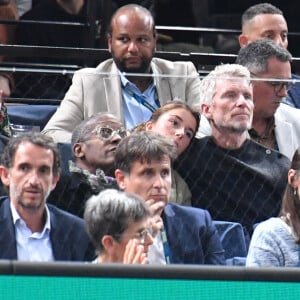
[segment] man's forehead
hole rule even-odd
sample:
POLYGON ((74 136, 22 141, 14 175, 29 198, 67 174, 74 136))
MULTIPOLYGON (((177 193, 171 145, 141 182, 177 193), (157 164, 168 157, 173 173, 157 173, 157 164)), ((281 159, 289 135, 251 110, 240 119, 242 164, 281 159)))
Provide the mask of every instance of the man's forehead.
POLYGON ((53 161, 54 156, 53 152, 51 149, 47 149, 38 145, 33 144, 28 141, 22 141, 18 146, 15 152, 14 158, 13 160, 13 164, 18 163, 18 164, 27 161, 29 158, 31 161, 32 156, 35 156, 35 153, 36 155, 38 150, 40 159, 41 155, 43 159, 49 161, 50 163, 52 159, 53 161))
POLYGON ((280 28, 287 31, 287 24, 285 19, 282 15, 278 14, 259 14, 254 17, 246 23, 245 24, 245 29, 249 29, 250 30, 255 27, 257 29, 255 30, 265 31, 278 30, 278 28, 280 28))
POLYGON ((155 166, 155 167, 160 166, 160 165, 165 167, 167 164, 167 166, 171 166, 171 161, 169 156, 167 155, 163 155, 162 157, 157 159, 157 158, 150 159, 148 158, 142 158, 138 161, 136 161, 135 160, 134 165, 138 166, 142 168, 151 168, 155 166))

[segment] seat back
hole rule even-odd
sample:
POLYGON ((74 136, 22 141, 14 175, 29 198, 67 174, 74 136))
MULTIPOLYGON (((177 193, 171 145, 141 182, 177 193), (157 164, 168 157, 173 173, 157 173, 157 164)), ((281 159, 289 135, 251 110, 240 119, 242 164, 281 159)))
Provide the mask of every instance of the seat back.
POLYGON ((247 239, 243 228, 241 224, 236 222, 223 221, 215 220, 214 223, 218 231, 223 248, 225 251, 224 256, 225 254, 225 258, 229 265, 231 261, 237 260, 237 258, 244 258, 247 256, 248 248, 247 239))
POLYGON ((14 104, 15 105, 7 105, 8 114, 9 118, 11 124, 24 125, 30 125, 39 126, 41 131, 43 129, 49 120, 55 112, 58 106, 56 105, 37 105, 33 104, 23 105, 22 104, 18 105, 14 104))

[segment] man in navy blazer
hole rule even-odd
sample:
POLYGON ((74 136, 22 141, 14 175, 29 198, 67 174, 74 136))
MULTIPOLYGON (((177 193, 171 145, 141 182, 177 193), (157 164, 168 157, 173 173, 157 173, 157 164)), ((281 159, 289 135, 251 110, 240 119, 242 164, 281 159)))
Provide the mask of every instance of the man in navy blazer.
POLYGON ((55 186, 59 177, 60 169, 59 153, 52 139, 39 133, 29 133, 11 139, 5 148, 2 157, 0 169, 2 183, 9 188, 9 197, 1 197, 0 202, 0 259, 14 259, 26 261, 91 261, 95 256, 94 250, 85 230, 83 220, 46 203, 46 199, 50 192, 55 186))
POLYGON ((162 264, 174 263, 183 264, 225 264, 224 259, 224 252, 216 229, 212 222, 210 215, 208 211, 196 208, 182 206, 168 202, 170 194, 171 184, 171 162, 176 156, 176 152, 175 145, 164 137, 154 132, 148 131, 146 132, 136 132, 125 138, 119 143, 116 152, 115 161, 116 169, 115 174, 118 184, 121 189, 138 195, 145 200, 153 216, 153 228, 157 233, 154 239, 154 244, 150 246, 148 255, 149 263, 162 264))

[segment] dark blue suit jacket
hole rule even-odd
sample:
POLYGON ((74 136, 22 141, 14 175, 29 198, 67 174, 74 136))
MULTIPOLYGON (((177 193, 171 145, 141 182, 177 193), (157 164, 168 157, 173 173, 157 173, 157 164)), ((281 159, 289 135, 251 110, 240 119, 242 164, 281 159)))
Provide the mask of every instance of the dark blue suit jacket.
POLYGON ((170 202, 165 208, 163 214, 163 220, 166 231, 171 254, 171 263, 184 264, 225 264, 224 253, 216 227, 212 222, 211 216, 207 210, 191 207, 178 205, 170 202))
MULTIPOLYGON (((50 237, 54 258, 57 261, 92 261, 95 257, 94 249, 86 233, 83 220, 59 209, 54 206, 48 204, 51 226, 50 237)), ((17 253, 15 231, 10 206, 10 201, 8 197, 1 197, 0 202, 0 259, 17 259, 17 253)))

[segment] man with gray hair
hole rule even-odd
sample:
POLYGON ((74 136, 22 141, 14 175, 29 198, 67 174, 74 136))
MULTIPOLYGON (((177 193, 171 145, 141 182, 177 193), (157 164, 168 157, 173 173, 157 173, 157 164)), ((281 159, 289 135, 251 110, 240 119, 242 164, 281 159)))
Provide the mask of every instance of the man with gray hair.
POLYGON ((240 49, 237 58, 236 63, 243 65, 250 71, 253 81, 253 92, 254 110, 252 127, 249 133, 252 139, 268 148, 277 150, 291 159, 295 151, 300 145, 300 110, 291 107, 282 103, 292 85, 291 80, 291 54, 284 48, 278 45, 269 39, 261 39, 255 41, 240 49))
POLYGON ((118 146, 115 158, 116 169, 115 174, 119 187, 124 191, 136 194, 143 198, 147 204, 152 215, 152 221, 159 230, 154 239, 154 244, 150 246, 148 258, 150 263, 167 264, 171 263, 192 264, 224 264, 224 253, 217 230, 212 221, 208 211, 186 206, 182 206, 172 203, 168 203, 170 195, 171 185, 171 164, 176 156, 176 148, 174 143, 157 133, 150 131, 134 132, 129 136, 123 139, 118 146))
POLYGON ((148 248, 153 242, 153 232, 150 220, 150 214, 144 201, 135 195, 116 190, 108 189, 91 197, 86 203, 84 214, 84 218, 87 231, 98 255, 95 262, 100 263, 135 263, 144 264, 148 263, 148 248))
POLYGON ((200 86, 201 90, 200 106, 202 113, 210 123, 212 135, 195 140, 191 146, 177 162, 175 167, 186 181, 192 193, 192 206, 208 209, 215 220, 233 221, 238 222, 245 226, 251 234, 254 224, 278 213, 282 195, 286 184, 286 175, 289 165, 289 160, 278 152, 267 149, 248 138, 248 131, 251 127, 254 106, 253 101, 253 94, 250 73, 245 67, 237 64, 224 64, 217 67, 203 79, 200 86))

